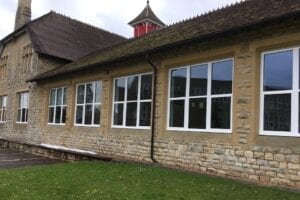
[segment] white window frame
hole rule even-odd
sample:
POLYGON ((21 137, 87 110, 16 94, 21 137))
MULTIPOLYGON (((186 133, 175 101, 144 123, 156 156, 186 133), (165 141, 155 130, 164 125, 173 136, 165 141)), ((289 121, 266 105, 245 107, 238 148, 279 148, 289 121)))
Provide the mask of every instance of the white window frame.
POLYGON ((60 88, 56 88, 50 89, 49 95, 49 99, 48 114, 48 125, 65 125, 65 123, 62 123, 63 114, 63 110, 65 107, 67 111, 67 102, 64 98, 64 93, 66 89, 68 93, 68 87, 58 87, 60 88), (59 89, 62 89, 62 105, 56 105, 57 101, 57 93, 59 89), (60 123, 55 123, 56 113, 56 108, 59 107, 61 108, 61 110, 60 123), (50 105, 51 99, 51 92, 54 91, 55 89, 55 98, 54 105, 50 105), (53 120, 53 123, 49 122, 50 107, 54 109, 53 117, 52 122, 53 120), (64 102, 64 100, 65 101, 65 105, 64 102))
POLYGON ((300 79, 299 72, 299 68, 300 66, 299 61, 300 47, 292 47, 290 48, 278 49, 276 50, 263 52, 261 55, 261 75, 260 80, 261 78, 260 85, 260 121, 259 119, 260 127, 259 135, 272 136, 283 136, 296 137, 300 137, 300 134, 298 129, 299 109, 299 94, 300 90, 299 83, 300 79), (292 78, 293 76, 292 85, 292 90, 270 91, 264 91, 264 61, 265 55, 276 53, 284 52, 287 51, 293 51, 293 55, 292 78), (270 95, 272 94, 291 94, 291 130, 290 132, 286 131, 265 131, 264 128, 264 99, 265 95, 270 95))
POLYGON ((0 105, 0 123, 6 123, 6 118, 7 102, 7 96, 0 96, 0 100, 1 98, 2 100, 1 99, 2 105, 0 105), (5 114, 5 118, 4 116, 5 114))
POLYGON ((152 114, 152 97, 153 87, 151 93, 151 98, 146 100, 141 100, 141 77, 144 75, 152 75, 152 88, 153 86, 153 73, 151 72, 149 73, 138 74, 114 78, 113 81, 113 91, 112 108, 112 112, 111 127, 114 128, 136 129, 139 129, 150 130, 152 121, 150 119, 150 126, 141 126, 139 125, 140 117, 140 107, 141 103, 151 103, 151 116, 152 114), (136 77, 134 76, 138 76, 138 93, 137 100, 127 100, 127 84, 128 78, 132 77, 136 77), (137 103, 137 111, 136 126, 127 126, 126 123, 126 119, 127 103, 137 103), (116 80, 121 79, 122 79, 125 78, 125 86, 124 97, 124 101, 115 101, 115 86, 116 80), (114 113, 115 105, 117 104, 122 104, 123 106, 123 124, 121 125, 114 125, 114 113))
POLYGON ((101 98, 99 103, 95 103, 95 99, 96 95, 95 91, 96 89, 95 84, 98 82, 100 83, 100 89, 101 87, 100 96, 102 99, 102 92, 103 88, 102 81, 93 81, 94 82, 89 82, 77 84, 76 87, 75 106, 74 121, 74 125, 78 127, 100 127, 101 125, 101 116, 100 119, 99 126, 98 124, 94 124, 94 107, 97 105, 101 106, 100 107, 100 113, 101 115, 102 104, 102 100, 101 98), (87 85, 92 83, 94 88, 93 103, 85 103, 86 99, 86 93, 87 85), (88 105, 92 105, 92 124, 85 124, 85 106, 88 105), (78 104, 77 102, 78 92, 78 87, 82 85, 84 85, 84 100, 82 104, 78 104), (83 106, 83 116, 82 123, 80 124, 76 123, 77 106, 83 106))
POLYGON ((167 127, 166 125, 168 131, 194 132, 220 133, 228 134, 232 133, 232 117, 233 99, 233 95, 234 67, 234 58, 228 58, 224 59, 190 65, 181 67, 171 68, 169 71, 168 98, 167 127), (213 63, 223 62, 226 61, 233 61, 232 72, 232 90, 231 94, 216 94, 218 95, 211 94, 212 82, 212 67, 213 63), (230 129, 221 129, 211 128, 211 105, 212 99, 217 98, 221 98, 224 97, 231 97, 230 116, 230 129), (206 129, 200 129, 188 128, 189 124, 189 100, 198 98, 206 98, 207 103, 206 108, 206 129), (208 68, 207 93, 206 95, 198 96, 190 96, 190 72, 191 68, 196 66, 200 66, 203 65, 207 65, 208 68), (171 75, 172 71, 178 69, 187 69, 186 84, 186 91, 185 97, 171 97, 171 75), (184 127, 170 127, 170 102, 173 100, 184 100, 185 102, 184 109, 185 107, 184 120, 184 127))
POLYGON ((28 123, 29 113, 29 92, 21 92, 19 93, 18 94, 18 102, 19 104, 20 102, 20 106, 18 103, 17 113, 17 124, 26 124, 28 123), (22 110, 25 109, 26 109, 27 117, 26 122, 18 121, 18 113, 19 109, 21 111, 20 114, 20 120, 22 120, 23 116, 22 110), (26 95, 27 97, 27 105, 23 105, 24 103, 24 99, 26 95))

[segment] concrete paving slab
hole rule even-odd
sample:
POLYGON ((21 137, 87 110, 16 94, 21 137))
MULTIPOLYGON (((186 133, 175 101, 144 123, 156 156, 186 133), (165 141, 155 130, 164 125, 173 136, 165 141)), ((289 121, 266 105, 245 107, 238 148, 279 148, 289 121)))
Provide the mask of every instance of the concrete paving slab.
POLYGON ((6 149, 0 147, 0 170, 3 169, 18 168, 23 167, 27 167, 41 165, 45 165, 61 163, 64 162, 56 159, 51 159, 31 154, 22 152, 21 151, 6 149))

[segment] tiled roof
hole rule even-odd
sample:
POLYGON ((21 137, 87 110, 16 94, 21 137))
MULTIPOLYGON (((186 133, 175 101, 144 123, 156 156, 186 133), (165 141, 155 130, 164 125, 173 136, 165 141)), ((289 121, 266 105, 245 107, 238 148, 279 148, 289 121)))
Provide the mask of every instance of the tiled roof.
POLYGON ((74 62, 37 76, 30 81, 35 81, 85 69, 92 67, 99 67, 102 65, 119 62, 123 60, 135 57, 144 56, 148 53, 155 52, 165 49, 173 45, 182 44, 197 38, 198 39, 205 39, 209 36, 219 34, 233 30, 237 30, 243 28, 253 25, 278 19, 278 18, 293 15, 300 15, 300 0, 248 0, 202 15, 189 20, 178 23, 141 37, 136 39, 132 39, 109 48, 103 49, 88 56, 74 62))
POLYGON ((161 26, 165 26, 165 25, 155 14, 151 8, 149 4, 149 2, 147 2, 147 4, 143 11, 139 14, 136 18, 129 22, 130 25, 133 25, 138 23, 144 20, 145 20, 149 19, 158 24, 161 26))
POLYGON ((76 60, 94 51, 111 46, 124 41, 128 39, 123 37, 98 28, 92 26, 51 11, 47 14, 37 19, 30 22, 20 29, 25 28, 28 32, 32 42, 34 50, 39 53, 56 57, 71 61, 76 60))

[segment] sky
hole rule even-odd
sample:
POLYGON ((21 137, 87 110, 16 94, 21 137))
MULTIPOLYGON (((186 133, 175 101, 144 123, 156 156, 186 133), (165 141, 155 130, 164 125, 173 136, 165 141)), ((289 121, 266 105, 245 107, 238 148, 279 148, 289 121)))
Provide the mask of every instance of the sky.
MULTIPOLYGON (((144 8, 146 5, 146 0, 32 0, 32 19, 38 18, 52 10, 70 17, 103 29, 128 37, 132 37, 133 33, 132 29, 128 24, 128 22, 135 18, 144 8)), ((152 9, 156 14, 165 24, 169 25, 194 16, 237 2, 239 0, 150 0, 150 5, 152 9)), ((0 32, 0 39, 12 32, 14 27, 15 16, 18 0, 0 0, 0 17, 1 21, 0 32)))

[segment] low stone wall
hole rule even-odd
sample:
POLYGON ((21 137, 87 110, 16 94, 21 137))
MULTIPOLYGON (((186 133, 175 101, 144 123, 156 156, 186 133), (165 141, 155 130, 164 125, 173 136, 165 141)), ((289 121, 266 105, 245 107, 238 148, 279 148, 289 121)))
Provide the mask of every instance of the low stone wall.
MULTIPOLYGON (((155 142, 155 158, 159 165, 170 167, 177 168, 213 175, 249 181, 265 185, 285 187, 300 190, 300 149, 278 148, 255 146, 246 146, 227 144, 212 144, 208 142, 198 143, 167 140, 159 140, 155 142)), ((115 137, 104 136, 99 144, 96 155, 88 155, 72 152, 50 149, 37 145, 8 141, 0 138, 0 146, 9 148, 13 148, 40 155, 65 160, 71 160, 94 159, 108 161, 120 161, 125 160, 143 162, 151 162, 150 155, 150 142, 143 140, 136 140, 136 137, 115 137)))
POLYGON ((245 146, 225 144, 211 144, 207 142, 199 143, 186 143, 175 141, 158 141, 155 154, 158 160, 161 164, 171 166, 212 174, 247 180, 268 185, 281 186, 300 189, 300 149, 277 148, 254 146, 245 146))

